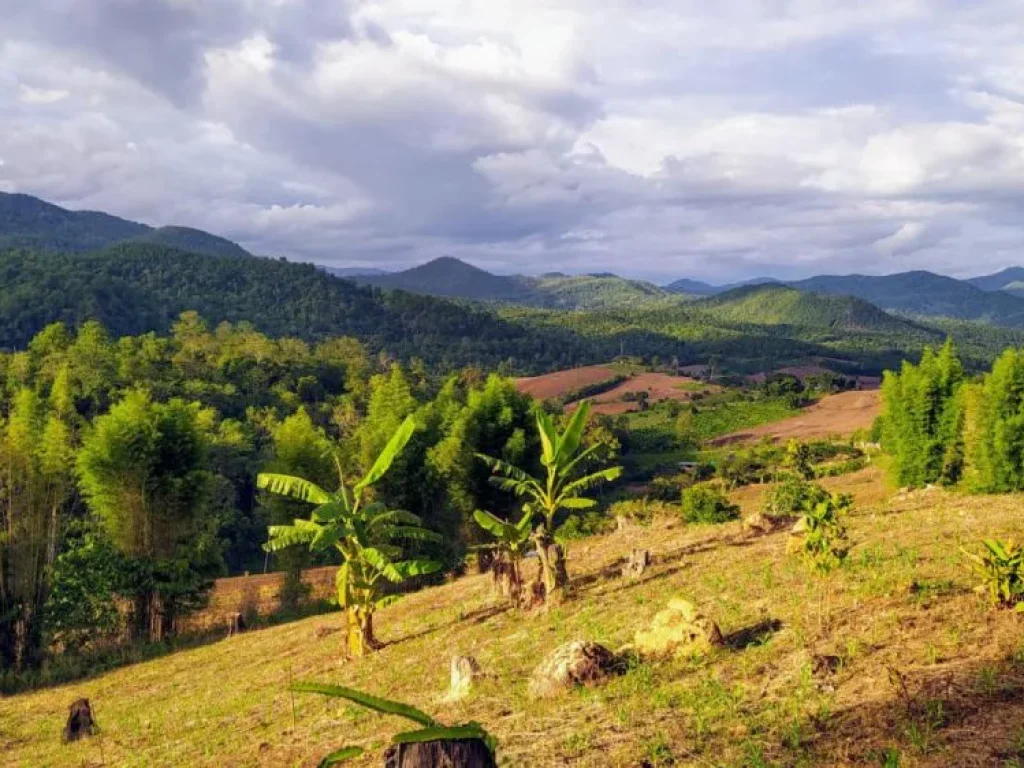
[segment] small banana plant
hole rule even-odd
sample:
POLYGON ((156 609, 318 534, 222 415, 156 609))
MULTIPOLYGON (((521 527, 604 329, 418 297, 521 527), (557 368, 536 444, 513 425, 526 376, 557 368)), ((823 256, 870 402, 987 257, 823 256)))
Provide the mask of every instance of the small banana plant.
POLYGON ((805 532, 802 546, 804 556, 814 569, 825 574, 829 573, 840 566, 847 555, 846 530, 841 518, 852 508, 852 497, 847 494, 838 494, 830 493, 819 487, 805 499, 803 513, 805 532))
POLYGON ((491 568, 497 590, 517 607, 521 605, 523 600, 523 584, 521 572, 521 563, 531 544, 532 522, 532 515, 524 511, 518 521, 514 523, 502 520, 489 512, 477 509, 474 513, 474 518, 478 525, 495 539, 492 543, 481 545, 480 549, 491 549, 495 551, 495 558, 491 568))
POLYGON ((271 553, 293 545, 307 545, 313 553, 334 547, 343 557, 335 580, 339 604, 345 612, 348 625, 348 653, 357 658, 380 647, 373 630, 373 617, 376 610, 393 602, 397 596, 385 594, 386 583, 399 584, 413 577, 438 571, 442 564, 426 559, 401 560, 402 549, 393 542, 400 540, 435 542, 442 540, 439 535, 423 527, 420 518, 406 511, 389 509, 380 502, 364 503, 364 492, 383 477, 407 444, 416 427, 411 417, 397 430, 371 468, 357 483, 348 487, 338 461, 339 481, 337 491, 329 492, 308 480, 288 475, 262 473, 257 476, 257 486, 267 491, 316 505, 309 519, 295 519, 292 525, 270 527, 266 550, 271 553))
MULTIPOLYGON (((445 726, 417 708, 403 703, 372 696, 363 692, 342 686, 309 682, 296 682, 289 689, 295 692, 314 693, 342 699, 382 714, 402 717, 417 724, 419 728, 398 733, 391 739, 394 745, 420 743, 445 740, 461 740, 478 739, 486 745, 493 757, 496 749, 496 739, 478 723, 472 722, 456 726, 445 726)), ((358 746, 345 746, 325 756, 319 764, 319 768, 326 768, 360 756, 366 751, 358 746)))
POLYGON ((536 524, 533 535, 541 565, 546 600, 557 600, 568 588, 568 576, 564 567, 564 559, 553 560, 549 549, 554 543, 554 530, 573 512, 593 508, 597 502, 582 495, 600 483, 617 479, 623 471, 621 467, 611 467, 580 475, 585 463, 601 447, 596 445, 583 449, 583 437, 590 411, 590 403, 584 400, 576 409, 563 432, 559 433, 551 416, 542 411, 537 411, 536 420, 542 449, 541 462, 544 467, 544 477, 537 478, 509 463, 481 454, 477 455, 493 470, 492 482, 498 487, 524 500, 523 514, 536 524))
POLYGON ((983 548, 979 555, 962 549, 968 561, 968 566, 982 580, 978 590, 986 592, 993 605, 1004 607, 1012 607, 1015 611, 1024 612, 1024 546, 1011 540, 1005 541, 987 539, 982 542, 983 548))

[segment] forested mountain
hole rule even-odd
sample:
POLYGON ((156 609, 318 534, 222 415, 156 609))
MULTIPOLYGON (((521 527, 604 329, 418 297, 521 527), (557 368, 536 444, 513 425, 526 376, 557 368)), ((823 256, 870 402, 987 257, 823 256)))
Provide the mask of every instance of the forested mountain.
POLYGON ((577 310, 591 310, 639 306, 655 302, 672 302, 680 300, 672 292, 647 282, 627 279, 608 273, 581 275, 550 273, 538 277, 496 275, 455 258, 443 257, 405 271, 379 275, 352 275, 358 281, 389 289, 397 289, 426 295, 482 301, 502 302, 542 308, 577 310))
POLYGON ((946 317, 980 321, 1008 327, 1024 327, 1024 299, 998 291, 987 291, 966 282, 924 271, 913 271, 885 276, 821 276, 789 283, 792 287, 822 293, 856 296, 887 310, 907 314, 946 317))
POLYGON ((780 285, 753 285, 734 289, 698 302, 694 305, 714 317, 734 322, 770 325, 784 325, 811 329, 913 336, 928 335, 935 337, 939 334, 885 312, 874 305, 856 297, 824 295, 780 285))
POLYGON ((71 211, 28 195, 0 193, 0 248, 24 247, 83 253, 103 248, 119 242, 134 240, 150 242, 202 253, 242 256, 249 255, 247 251, 229 240, 193 228, 174 226, 154 228, 96 211, 71 211))
POLYGON ((704 282, 686 278, 681 278, 670 283, 664 286, 665 290, 676 293, 697 296, 710 296, 722 292, 723 288, 704 282))
POLYGON ((347 278, 362 277, 370 277, 381 276, 391 274, 388 270, 370 267, 335 267, 323 265, 322 267, 327 273, 337 277, 347 278))
POLYGON ((166 330, 181 311, 196 310, 212 323, 247 321, 272 336, 293 335, 310 341, 345 334, 359 337, 374 353, 384 350, 404 358, 417 356, 434 365, 456 367, 471 363, 495 365, 507 360, 526 372, 593 360, 602 351, 562 329, 535 331, 500 319, 486 309, 403 292, 385 292, 329 276, 314 265, 260 258, 235 258, 188 252, 156 244, 131 242, 90 254, 48 253, 20 248, 0 253, 0 347, 23 347, 33 335, 51 322, 62 321, 74 327, 91 318, 100 321, 114 336, 166 330))
POLYGON ((1011 267, 996 273, 968 279, 967 282, 986 291, 1004 291, 1024 297, 1024 267, 1011 267))

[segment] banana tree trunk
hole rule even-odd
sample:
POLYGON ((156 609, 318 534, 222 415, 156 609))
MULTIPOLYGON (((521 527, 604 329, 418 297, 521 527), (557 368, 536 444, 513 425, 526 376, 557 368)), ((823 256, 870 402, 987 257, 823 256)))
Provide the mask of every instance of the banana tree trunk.
POLYGON ((543 582, 545 604, 556 604, 564 600, 568 594, 569 581, 563 548, 555 542, 546 529, 541 527, 534 537, 541 568, 541 575, 543 582))
POLYGON ((380 649, 383 645, 375 638, 373 626, 373 612, 365 608, 350 606, 347 610, 347 642, 349 655, 353 658, 360 658, 370 652, 380 649))

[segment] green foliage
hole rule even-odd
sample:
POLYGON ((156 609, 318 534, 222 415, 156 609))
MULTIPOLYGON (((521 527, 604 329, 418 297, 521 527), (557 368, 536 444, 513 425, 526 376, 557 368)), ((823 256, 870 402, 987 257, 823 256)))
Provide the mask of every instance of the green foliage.
POLYGON ((343 558, 336 578, 339 604, 345 610, 348 623, 348 650, 354 656, 361 656, 377 646, 372 621, 375 611, 391 600, 382 588, 387 583, 398 585, 415 577, 441 570, 441 564, 432 560, 400 559, 401 549, 395 545, 396 541, 440 541, 440 536, 422 527, 418 517, 408 512, 389 509, 380 502, 364 503, 364 494, 383 478, 409 442, 416 428, 413 418, 408 416, 396 430, 362 477, 351 485, 347 484, 339 466, 339 485, 336 491, 328 492, 311 481, 299 477, 263 472, 257 478, 257 486, 274 494, 316 505, 309 519, 295 519, 291 525, 270 526, 266 549, 271 552, 305 544, 313 553, 334 548, 343 558))
POLYGON ((739 515, 739 507, 730 502, 720 481, 709 481, 696 484, 684 490, 681 497, 681 513, 684 520, 690 523, 722 523, 737 519, 739 515))
POLYGON ((882 386, 883 407, 882 443, 892 458, 890 465, 894 481, 900 485, 915 487, 930 483, 954 484, 960 478, 963 461, 964 371, 952 342, 947 342, 937 353, 926 349, 918 366, 905 361, 899 373, 886 372, 882 386))
POLYGON ((1024 546, 1012 541, 1002 541, 994 539, 987 539, 982 542, 982 549, 979 555, 963 550, 969 566, 981 583, 979 589, 985 592, 993 605, 1004 607, 1013 607, 1020 611, 1024 604, 1024 546))
POLYGON ((965 430, 966 452, 966 483, 972 490, 986 492, 1007 492, 1024 490, 1024 353, 1010 348, 994 362, 991 370, 979 385, 970 385, 966 395, 968 416, 965 430))
POLYGON ((821 487, 808 481, 801 476, 792 474, 785 474, 781 480, 764 494, 764 513, 770 516, 785 516, 803 513, 809 503, 824 491, 821 487))
POLYGON ((794 439, 790 439, 787 443, 783 464, 784 467, 805 480, 808 480, 814 477, 814 470, 811 464, 811 451, 808 445, 794 439))
POLYGON ((819 573, 827 574, 840 566, 845 559, 848 551, 846 544, 847 533, 841 517, 852 509, 852 497, 846 494, 838 494, 830 493, 818 486, 813 486, 811 491, 804 500, 803 509, 803 521, 805 528, 801 546, 803 557, 819 573))
MULTIPOLYGON (((392 744, 404 744, 443 740, 478 739, 484 742, 493 756, 498 742, 479 723, 471 722, 454 726, 445 726, 423 711, 406 704, 373 696, 351 688, 310 682, 297 682, 289 688, 296 692, 315 693, 345 700, 381 714, 404 718, 422 726, 418 729, 399 733, 392 737, 392 744)), ((320 766, 332 765, 364 754, 363 748, 350 746, 342 748, 325 757, 320 766)))
POLYGON ((496 486, 523 501, 523 516, 538 524, 535 533, 545 578, 546 595, 551 598, 555 590, 564 591, 566 576, 556 573, 547 556, 547 549, 557 528, 574 512, 593 508, 597 502, 582 495, 601 483, 615 480, 621 473, 621 467, 592 469, 586 465, 606 447, 597 441, 584 448, 584 438, 591 405, 585 400, 578 406, 569 419, 564 431, 559 432, 552 417, 540 410, 536 415, 537 431, 541 446, 541 463, 544 468, 543 476, 538 478, 511 464, 496 458, 477 454, 494 472, 492 480, 496 486))

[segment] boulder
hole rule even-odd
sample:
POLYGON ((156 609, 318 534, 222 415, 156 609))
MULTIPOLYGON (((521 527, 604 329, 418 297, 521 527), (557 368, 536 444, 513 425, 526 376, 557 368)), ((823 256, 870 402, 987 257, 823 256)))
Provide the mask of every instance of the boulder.
POLYGON ((529 687, 531 694, 536 697, 545 698, 555 696, 564 689, 578 685, 585 685, 601 682, 612 674, 622 670, 623 665, 621 659, 608 649, 594 642, 576 640, 559 647, 534 670, 529 687))
POLYGON ((458 701, 469 694, 476 679, 480 677, 480 666, 473 656, 453 656, 451 660, 450 673, 450 688, 446 697, 446 701, 458 701))
POLYGON ((791 535, 797 536, 805 534, 809 528, 806 516, 801 516, 793 526, 790 531, 791 535))
POLYGON ((748 532, 758 535, 768 534, 774 531, 776 527, 776 521, 772 518, 760 512, 755 512, 744 518, 741 523, 742 529, 748 532))
POLYGON ((723 644, 723 637, 716 623, 699 612, 693 604, 685 600, 674 599, 669 602, 668 607, 656 615, 649 629, 637 631, 634 638, 634 648, 641 657, 661 657, 683 654, 706 653, 714 647, 723 644))

